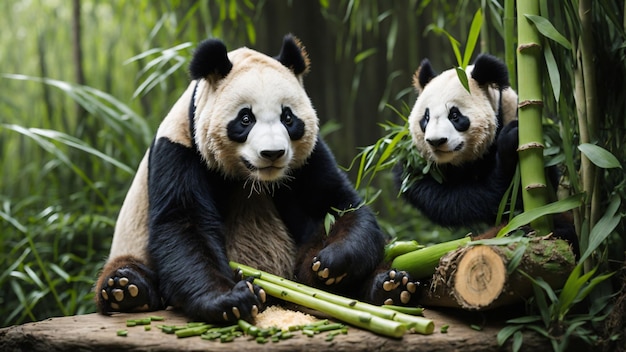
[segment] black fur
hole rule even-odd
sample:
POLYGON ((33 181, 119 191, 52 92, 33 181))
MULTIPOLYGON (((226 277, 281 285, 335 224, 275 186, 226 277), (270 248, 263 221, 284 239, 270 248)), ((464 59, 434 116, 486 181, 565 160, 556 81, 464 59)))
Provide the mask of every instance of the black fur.
POLYGON ((495 84, 502 89, 510 86, 509 75, 506 65, 498 58, 488 54, 482 54, 478 56, 474 62, 474 67, 471 74, 473 79, 477 81, 479 85, 491 84, 495 84))
POLYGON ((437 74, 432 67, 429 60, 424 58, 420 64, 418 74, 418 81, 421 87, 424 88, 437 74))
POLYGON ((232 70, 232 64, 228 58, 226 47, 222 41, 215 39, 209 39, 200 43, 195 52, 190 63, 189 70, 191 79, 195 80, 205 78, 211 75, 215 75, 219 78, 225 77, 232 70))
POLYGON ((306 58, 303 54, 303 52, 296 39, 291 35, 286 35, 283 40, 282 47, 280 53, 274 58, 290 69, 294 72, 294 74, 298 75, 306 71, 308 67, 306 58))
POLYGON ((289 107, 283 107, 281 115, 281 121, 287 130, 291 140, 293 141, 301 139, 304 135, 305 131, 305 126, 304 122, 295 115, 289 107))
MULTIPOLYGON (((430 220, 442 226, 473 226, 483 224, 494 224, 501 199, 512 179, 518 159, 517 151, 518 137, 517 120, 506 125, 498 136, 497 141, 481 159, 459 166, 445 165, 439 166, 444 178, 443 183, 439 183, 429 173, 413 184, 403 195, 406 200, 418 209, 430 220)), ((395 167, 394 174, 397 185, 402 181, 402 167, 395 167)))
POLYGON ((237 117, 229 122, 227 125, 227 134, 230 139, 236 142, 241 143, 245 142, 256 121, 256 119, 251 109, 246 107, 240 110, 237 117))
MULTIPOLYGON (((243 318, 249 318, 251 305, 262 306, 259 298, 250 291, 245 283, 235 281, 225 252, 222 225, 227 202, 247 201, 243 199, 232 199, 229 190, 242 186, 242 182, 224 178, 219 172, 208 170, 197 151, 161 138, 151 149, 149 183, 150 215, 149 225, 150 233, 149 249, 160 280, 160 292, 168 304, 181 307, 190 318, 211 321, 223 321, 222 312, 230 313, 233 307, 238 307, 243 318)), ((361 201, 344 174, 338 169, 326 145, 320 139, 306 165, 294 172, 290 181, 275 191, 275 206, 298 246, 311 250, 302 253, 298 261, 300 265, 294 276, 300 281, 310 285, 316 285, 354 296, 382 260, 384 237, 371 211, 364 207, 341 217, 330 208, 345 209, 358 206, 361 201), (311 271, 314 256, 329 268, 331 276, 349 273, 340 285, 327 286, 311 271), (325 235, 322 224, 327 212, 334 213, 337 220, 330 234, 325 235)))

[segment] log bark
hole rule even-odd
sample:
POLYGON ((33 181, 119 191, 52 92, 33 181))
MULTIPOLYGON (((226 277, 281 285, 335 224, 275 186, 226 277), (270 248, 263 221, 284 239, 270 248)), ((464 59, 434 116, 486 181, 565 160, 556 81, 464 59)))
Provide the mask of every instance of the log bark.
POLYGON ((521 301, 531 296, 533 292, 532 282, 520 272, 520 270, 535 278, 542 278, 554 289, 562 287, 575 264, 575 258, 570 246, 565 240, 542 238, 530 240, 516 269, 510 271, 509 266, 514 260, 518 243, 505 246, 472 245, 461 248, 442 257, 429 286, 424 292, 420 303, 425 306, 449 307, 473 310, 487 310, 521 301))

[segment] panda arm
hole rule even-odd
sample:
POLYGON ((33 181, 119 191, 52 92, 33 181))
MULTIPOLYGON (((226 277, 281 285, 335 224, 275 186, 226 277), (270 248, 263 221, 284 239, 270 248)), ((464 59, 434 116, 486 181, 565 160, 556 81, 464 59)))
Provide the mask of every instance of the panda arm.
POLYGON ((345 277, 346 285, 353 280, 358 280, 372 272, 382 259, 385 238, 371 210, 365 206, 358 208, 362 201, 345 174, 337 166, 335 160, 326 144, 318 138, 314 151, 303 167, 295 171, 293 181, 277 196, 277 206, 284 221, 297 242, 313 244, 302 258, 301 267, 298 274, 300 280, 307 282, 319 280, 312 276, 311 266, 315 256, 322 264, 322 269, 328 267, 330 272, 330 277, 336 277, 351 272, 345 277), (335 222, 327 235, 324 229, 324 220, 328 213, 334 216, 335 222), (341 217, 335 209, 348 210, 341 217))
MULTIPOLYGON (((406 200, 418 209, 428 218, 439 225, 448 226, 468 226, 480 224, 487 224, 492 225, 495 220, 501 200, 513 177, 518 160, 517 152, 518 138, 518 126, 517 121, 512 121, 504 127, 497 137, 497 141, 481 159, 458 166, 443 166, 442 171, 445 179, 441 184, 428 174, 411 186, 403 195, 406 200)), ((393 171, 397 185, 401 184, 402 170, 399 164, 393 171)))
POLYGON ((202 161, 196 150, 170 141, 166 138, 160 138, 151 149, 149 165, 149 251, 156 266, 160 282, 160 290, 167 303, 181 307, 190 317, 210 321, 223 321, 223 313, 227 311, 229 319, 233 319, 233 307, 237 307, 242 318, 249 318, 253 305, 259 305, 257 297, 252 293, 245 281, 235 282, 233 271, 229 268, 223 241, 220 216, 214 196, 221 185, 215 183, 219 178, 211 174, 202 161))

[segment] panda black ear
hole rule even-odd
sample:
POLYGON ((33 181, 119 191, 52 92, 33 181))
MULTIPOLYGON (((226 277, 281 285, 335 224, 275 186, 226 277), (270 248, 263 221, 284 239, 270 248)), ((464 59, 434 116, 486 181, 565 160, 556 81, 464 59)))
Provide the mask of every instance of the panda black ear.
POLYGON ((308 55, 300 41, 294 36, 289 34, 284 37, 280 53, 277 56, 273 57, 285 66, 294 72, 294 74, 299 75, 308 71, 309 67, 309 60, 308 55))
POLYGON ((226 46, 222 41, 215 39, 210 39, 201 42, 195 51, 190 63, 189 69, 191 78, 194 80, 206 78, 209 76, 216 76, 221 79, 225 77, 232 69, 232 64, 228 58, 226 46))
POLYGON ((472 78, 480 85, 491 84, 496 84, 501 88, 505 88, 510 86, 509 76, 507 67, 501 60, 494 56, 487 54, 480 54, 474 62, 474 67, 471 74, 472 78))
POLYGON ((437 73, 433 69, 431 65, 429 60, 426 58, 421 62, 419 67, 413 77, 413 84, 417 91, 421 92, 424 88, 433 78, 437 76, 437 73))

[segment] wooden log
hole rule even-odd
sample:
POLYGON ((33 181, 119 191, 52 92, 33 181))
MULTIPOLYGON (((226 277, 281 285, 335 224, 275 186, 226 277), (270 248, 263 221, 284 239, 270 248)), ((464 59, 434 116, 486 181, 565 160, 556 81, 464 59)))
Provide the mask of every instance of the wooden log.
POLYGON ((520 273, 520 269, 534 278, 542 278, 554 289, 562 287, 575 264, 575 257, 567 241, 543 237, 530 240, 518 265, 513 271, 509 267, 515 259, 518 243, 506 245, 470 245, 451 252, 442 257, 429 287, 424 290, 420 304, 428 306, 461 308, 471 310, 486 310, 519 302, 533 294, 532 282, 520 273))

